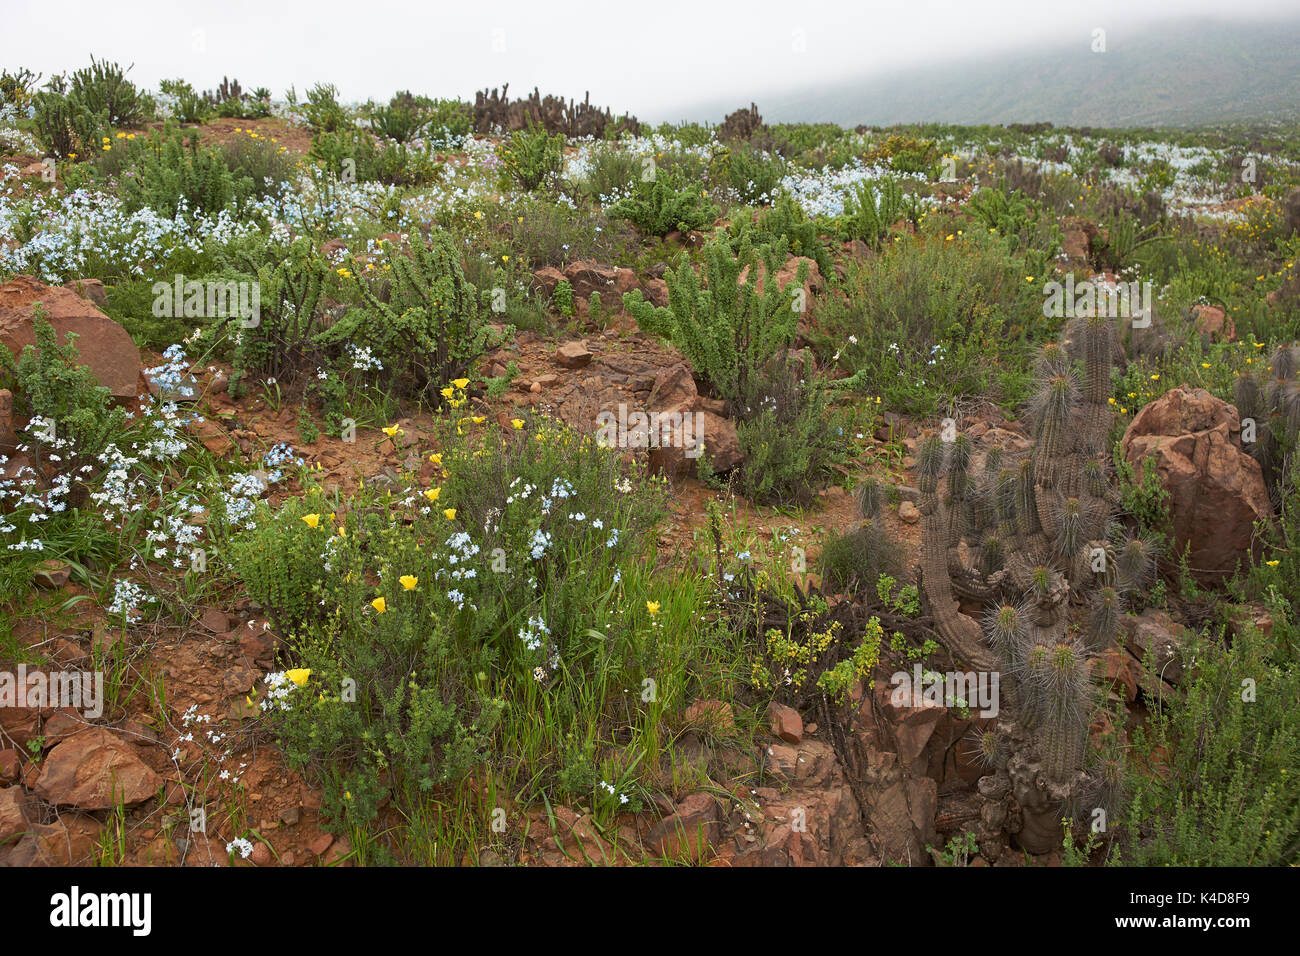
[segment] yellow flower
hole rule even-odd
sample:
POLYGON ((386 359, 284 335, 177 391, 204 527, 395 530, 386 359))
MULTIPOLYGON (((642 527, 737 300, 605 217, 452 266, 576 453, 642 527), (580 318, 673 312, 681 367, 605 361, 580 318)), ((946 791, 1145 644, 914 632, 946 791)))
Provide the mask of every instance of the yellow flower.
POLYGON ((443 511, 444 516, 449 520, 454 520, 456 516, 456 509, 452 508, 448 508, 443 511))
POLYGON ((438 500, 440 493, 440 488, 432 488, 424 491, 424 495, 430 502, 434 502, 438 500))
POLYGON ((386 602, 384 597, 380 596, 371 602, 371 606, 374 607, 377 612, 381 614, 386 611, 386 602))
POLYGON ((503 254, 501 258, 503 262, 508 262, 509 260, 509 256, 503 254))
POLYGON ((1253 343, 1255 348, 1258 349, 1263 347, 1265 343, 1259 342, 1255 342, 1257 343, 1253 343))
POLYGON ((660 603, 656 601, 652 602, 647 600, 646 605, 648 613, 653 617, 660 611, 660 603))
POLYGON ((432 453, 429 457, 429 461, 437 466, 441 466, 442 462, 442 453, 432 453))
POLYGON ((1205 362, 1201 363, 1201 367, 1207 369, 1211 367, 1209 363, 1203 363, 1205 362))
POLYGON ((394 425, 380 429, 382 432, 391 438, 396 436, 399 430, 398 426, 394 425))
POLYGON ((520 419, 512 419, 511 423, 514 429, 521 430, 524 426, 524 421, 520 419))
POLYGON ((485 420, 485 416, 477 416, 472 418, 472 422, 475 424, 482 424, 485 420))
POLYGON ((1152 381, 1158 381, 1160 377, 1159 374, 1152 374, 1150 378, 1151 378, 1152 381))
POLYGON ((285 671, 285 676, 297 686, 301 687, 305 685, 311 673, 311 669, 300 668, 285 671))
POLYGON ((320 519, 320 515, 316 513, 305 515, 300 519, 311 528, 315 528, 318 526, 320 519))
POLYGON ((1277 560, 1270 560, 1265 562, 1268 567, 1277 567, 1281 561, 1277 560))
POLYGON ((458 378, 451 383, 457 388, 463 390, 469 385, 469 379, 465 378, 458 378))
POLYGON ((484 217, 482 211, 475 211, 474 216, 475 220, 480 220, 484 217))
POLYGON ((1114 398, 1112 397, 1108 399, 1108 403, 1112 405, 1113 405, 1117 404, 1114 398))
POLYGON ((399 581, 405 590, 414 590, 418 583, 418 579, 416 576, 408 575, 404 575, 399 578, 399 581))
POLYGON ((454 391, 450 385, 440 390, 440 394, 445 398, 450 399, 453 397, 454 391))

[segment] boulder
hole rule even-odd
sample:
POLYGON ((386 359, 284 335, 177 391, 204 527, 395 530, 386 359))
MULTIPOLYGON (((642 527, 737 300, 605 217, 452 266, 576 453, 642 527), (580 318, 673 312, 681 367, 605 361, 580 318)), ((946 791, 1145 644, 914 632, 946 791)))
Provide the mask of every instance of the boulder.
POLYGON ((96 727, 81 731, 64 740, 52 749, 44 762, 39 780, 35 786, 36 792, 50 803, 86 810, 109 809, 119 802, 129 805, 141 802, 155 795, 162 784, 162 778, 139 758, 131 746, 108 730, 96 727))
POLYGON ((0 389, 0 455, 8 455, 16 449, 18 443, 17 428, 14 422, 13 416, 14 398, 12 392, 7 389, 0 389))
POLYGON ((0 848, 15 841, 28 830, 28 822, 22 801, 22 791, 20 787, 0 787, 0 848))
POLYGON ((1254 523, 1271 518, 1272 508, 1259 464, 1241 448, 1238 410, 1201 389, 1175 388, 1142 409, 1130 424, 1121 441, 1125 459, 1140 475, 1144 459, 1153 458, 1162 487, 1168 492, 1174 546, 1171 558, 1178 559, 1190 545, 1189 565, 1194 576, 1203 584, 1217 584, 1233 572, 1238 562, 1247 565, 1257 544, 1254 538, 1254 523))
POLYGON ((575 298, 588 299, 592 292, 599 292, 604 300, 616 290, 619 277, 619 270, 588 261, 578 261, 568 265, 564 270, 563 275, 570 283, 573 288, 575 298))
POLYGON ((71 290, 101 308, 107 305, 107 294, 102 281, 98 279, 78 279, 65 283, 64 287, 71 290))
POLYGON ((572 341, 564 344, 557 350, 556 357, 558 364, 562 367, 570 369, 582 368, 591 362, 592 354, 583 341, 572 341))
POLYGON ((1128 615, 1123 618, 1121 626, 1125 636, 1125 645, 1128 652, 1139 661, 1145 661, 1149 656, 1159 678, 1172 685, 1177 685, 1183 674, 1183 658, 1181 651, 1186 642, 1186 631, 1183 626, 1173 621, 1167 613, 1156 609, 1148 609, 1138 616, 1128 615))
POLYGON ((137 396, 141 372, 140 353, 127 331, 105 315, 89 300, 66 288, 48 286, 31 277, 21 275, 0 286, 0 341, 17 358, 23 348, 36 342, 33 318, 36 304, 41 304, 62 345, 66 333, 74 333, 81 361, 117 399, 129 399, 137 396))
POLYGON ((1231 342, 1235 340, 1235 326, 1232 319, 1228 317, 1224 308, 1215 305, 1197 304, 1192 309, 1193 319, 1196 329, 1212 341, 1222 341, 1231 342))
POLYGON ((770 730, 773 735, 790 744, 799 744, 803 736, 803 721, 798 711, 791 707, 773 702, 767 707, 767 715, 770 730))
POLYGON ((660 419, 656 430, 659 441, 650 454, 650 469, 676 477, 692 473, 701 457, 706 457, 715 473, 735 468, 743 458, 734 424, 711 409, 707 411, 708 403, 699 396, 693 378, 685 365, 679 364, 659 372, 652 387, 648 404, 649 411, 662 415, 681 414, 680 423, 670 419, 660 419))

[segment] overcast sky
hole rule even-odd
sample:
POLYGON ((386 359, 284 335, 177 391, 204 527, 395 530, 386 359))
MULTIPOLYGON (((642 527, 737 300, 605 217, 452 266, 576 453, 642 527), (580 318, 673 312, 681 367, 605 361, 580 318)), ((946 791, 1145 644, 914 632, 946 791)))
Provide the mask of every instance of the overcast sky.
POLYGON ((509 82, 514 95, 540 90, 579 98, 589 89, 593 103, 654 122, 679 118, 690 103, 730 98, 739 106, 769 90, 796 88, 874 72, 947 63, 1006 50, 1090 42, 1093 28, 1105 28, 1113 43, 1125 31, 1156 21, 1233 13, 1255 20, 1300 15, 1300 0, 1255 0, 1234 6, 1221 0, 1092 0, 1080 5, 1051 0, 748 0, 573 0, 557 3, 515 0, 402 3, 386 0, 228 0, 222 3, 175 0, 115 3, 110 0, 3 0, 0 67, 26 66, 46 75, 85 66, 91 54, 134 65, 130 78, 153 89, 161 78, 182 77, 200 89, 215 87, 224 74, 238 78, 246 89, 266 85, 278 99, 292 82, 300 90, 322 79, 338 85, 345 101, 384 99, 400 88, 431 95, 471 97, 477 89, 509 82))

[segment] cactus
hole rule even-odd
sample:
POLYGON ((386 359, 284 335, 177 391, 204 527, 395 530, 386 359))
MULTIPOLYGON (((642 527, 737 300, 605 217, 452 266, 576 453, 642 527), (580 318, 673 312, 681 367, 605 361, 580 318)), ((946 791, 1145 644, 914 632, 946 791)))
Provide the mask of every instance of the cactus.
POLYGON ((1022 845, 1040 853, 1059 839, 1061 803, 1085 801, 1100 785, 1086 761, 1088 726, 1094 702, 1090 656, 1105 649, 1116 636, 1124 594, 1150 580, 1153 548, 1141 539, 1107 541, 1107 529, 1118 502, 1103 455, 1112 421, 1109 397, 1114 338, 1109 320, 1091 318, 1075 325, 1071 353, 1055 342, 1043 347, 1038 366, 1040 388, 1030 408, 1034 444, 1026 455, 990 448, 982 468, 972 467, 977 455, 963 436, 946 445, 933 435, 923 440, 917 454, 922 506, 922 587, 939 632, 951 651, 969 662, 972 634, 991 650, 1010 679, 1000 682, 1010 717, 998 724, 1003 758, 994 773, 1005 780, 980 789, 1011 794, 1023 811, 1022 845), (955 611, 954 591, 966 598, 988 595, 982 627, 955 611), (1086 604, 1083 629, 1076 635, 1069 626, 1071 601, 1086 604), (1071 363, 1084 366, 1081 383, 1071 363), (1093 561, 1099 547, 1105 560, 1093 561))

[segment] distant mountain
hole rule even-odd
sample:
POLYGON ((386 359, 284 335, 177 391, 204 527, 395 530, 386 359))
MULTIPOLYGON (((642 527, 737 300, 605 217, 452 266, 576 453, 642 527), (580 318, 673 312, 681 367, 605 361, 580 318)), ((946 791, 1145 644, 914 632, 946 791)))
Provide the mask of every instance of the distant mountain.
MULTIPOLYGON (((1151 25, 1139 33, 1108 34, 1106 53, 1091 52, 1086 37, 1078 44, 873 76, 861 76, 839 85, 754 96, 765 122, 834 122, 849 126, 935 121, 966 124, 994 124, 1047 121, 1059 125, 1106 127, 1184 125, 1251 120, 1300 118, 1300 19, 1266 23, 1186 22, 1151 25)), ((717 121, 744 103, 700 103, 683 113, 691 118, 717 121)))

